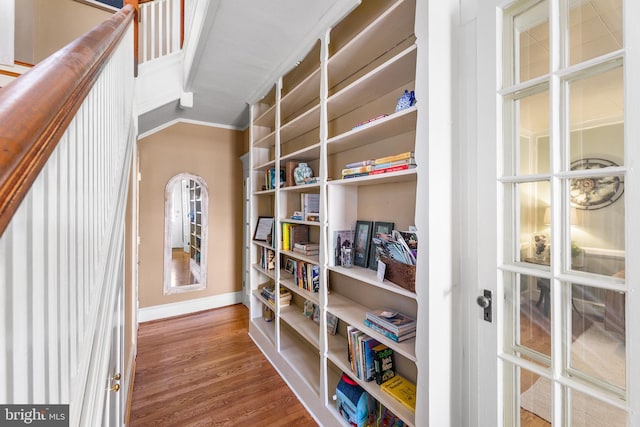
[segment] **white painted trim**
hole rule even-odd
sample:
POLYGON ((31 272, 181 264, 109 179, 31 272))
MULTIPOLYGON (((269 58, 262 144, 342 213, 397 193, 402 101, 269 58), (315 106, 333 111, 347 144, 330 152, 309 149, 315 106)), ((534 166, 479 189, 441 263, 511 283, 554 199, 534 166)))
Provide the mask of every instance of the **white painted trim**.
POLYGON ((161 131, 176 124, 181 123, 185 123, 198 125, 203 126, 212 127, 231 130, 244 131, 245 129, 233 126, 201 121, 184 118, 178 118, 165 123, 157 127, 138 135, 138 140, 145 138, 151 135, 161 131))
POLYGON ((138 317, 139 323, 178 316, 230 305, 237 304, 242 302, 242 292, 233 292, 224 294, 179 302, 141 308, 138 311, 138 317))

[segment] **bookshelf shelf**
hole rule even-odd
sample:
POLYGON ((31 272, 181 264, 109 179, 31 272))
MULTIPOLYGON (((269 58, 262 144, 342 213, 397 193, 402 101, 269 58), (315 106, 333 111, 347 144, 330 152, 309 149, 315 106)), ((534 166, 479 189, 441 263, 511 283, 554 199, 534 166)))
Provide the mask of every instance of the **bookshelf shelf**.
POLYGON ((306 341, 292 328, 285 323, 281 323, 280 353, 288 364, 300 377, 317 397, 320 393, 320 378, 319 374, 320 360, 319 352, 306 341))
POLYGON ((357 280, 368 285, 386 290, 393 293, 414 299, 416 298, 416 294, 387 280, 380 281, 377 277, 377 271, 370 269, 356 266, 351 268, 347 268, 339 266, 330 266, 328 269, 337 273, 357 280))
POLYGON ((316 143, 311 145, 281 156, 281 162, 293 159, 301 161, 309 161, 314 159, 318 159, 320 155, 320 143, 316 143))
POLYGON ((311 301, 317 305, 320 305, 319 297, 318 293, 310 292, 306 290, 301 288, 295 284, 293 279, 293 275, 281 269, 280 274, 280 284, 284 286, 293 292, 297 294, 303 298, 311 301))
POLYGON ((304 316, 301 309, 296 306, 290 305, 280 308, 280 318, 296 330, 307 341, 312 344, 315 348, 319 350, 319 325, 304 316))
MULTIPOLYGON (((329 300, 328 311, 335 315, 349 324, 365 332, 369 335, 376 338, 379 342, 383 343, 413 362, 417 361, 415 351, 415 339, 411 339, 398 343, 378 333, 365 325, 364 321, 368 308, 359 304, 354 301, 336 293, 332 292, 329 296, 329 300)), ((380 305, 384 305, 383 301, 380 305)))
POLYGON ((289 251, 281 250, 280 253, 287 256, 303 261, 314 264, 319 264, 319 256, 307 256, 293 251, 289 251))
POLYGON ((252 169, 255 171, 263 172, 270 168, 275 166, 275 160, 270 160, 270 161, 257 165, 252 169))
POLYGON ((415 127, 418 107, 414 106, 409 108, 363 125, 329 139, 327 142, 327 149, 329 155, 349 150, 369 144, 372 139, 383 140, 408 132, 415 132, 415 127))
POLYGON ((416 180, 419 166, 417 168, 400 171, 359 177, 346 179, 338 179, 330 181, 326 184, 330 187, 349 186, 361 186, 378 185, 388 183, 400 183, 414 181, 416 180))
MULTIPOLYGON (((451 344, 440 334, 429 333, 433 322, 442 323, 442 314, 452 316, 446 297, 452 278, 439 267, 451 264, 451 254, 440 250, 428 237, 445 231, 451 216, 451 206, 433 201, 451 199, 452 183, 441 176, 452 176, 450 160, 451 109, 439 108, 442 101, 432 96, 451 83, 450 72, 438 72, 438 65, 451 63, 445 49, 429 49, 432 40, 449 40, 453 24, 446 18, 456 7, 456 0, 391 0, 384 2, 352 0, 350 11, 320 34, 303 59, 280 77, 265 97, 250 107, 250 226, 255 226, 260 215, 276 218, 274 239, 276 268, 270 272, 260 268, 261 249, 272 245, 255 242, 250 251, 251 263, 249 286, 252 290, 269 278, 293 292, 291 304, 275 313, 275 341, 255 341, 321 425, 346 425, 335 409, 332 397, 341 372, 351 370, 346 358, 346 328, 352 325, 390 347, 401 361, 397 371, 418 386, 415 416, 374 384, 361 384, 366 390, 410 425, 438 425, 451 405, 430 404, 426 390, 449 386, 449 378, 444 379, 442 367, 433 366, 433 360, 451 356, 451 344), (416 227, 425 249, 419 252, 416 267, 416 293, 387 281, 378 280, 376 271, 361 267, 347 268, 336 265, 335 233, 353 230, 357 221, 393 222, 396 231, 416 227), (398 343, 363 325, 367 311, 386 306, 417 319, 417 337, 398 343), (345 165, 398 155, 412 151, 416 168, 340 180, 345 165), (307 162, 319 180, 313 184, 261 190, 268 169, 291 167, 290 161, 307 162), (283 223, 309 225, 309 240, 319 245, 319 256, 307 256, 282 248, 283 235, 292 230, 283 223), (319 292, 313 293, 299 288, 285 268, 289 258, 318 266, 319 292), (319 222, 285 218, 303 209, 302 193, 319 195, 319 222), (320 326, 307 319, 301 311, 305 298, 320 307, 320 326), (405 90, 414 91, 417 104, 396 112, 395 105, 405 90), (325 325, 329 313, 339 318, 337 335, 330 335, 325 325), (439 352, 435 358, 426 357, 427 350, 439 352), (442 25, 428 25, 436 18, 442 25)), ((250 329, 266 329, 261 318, 262 300, 252 297, 250 329)))
POLYGON ((253 143, 253 147, 258 148, 266 148, 275 146, 276 141, 275 138, 275 131, 274 131, 257 141, 253 143))
POLYGON ((328 352, 327 356, 340 370, 346 373, 372 396, 386 407, 406 421, 411 425, 415 425, 415 415, 383 390, 379 386, 375 381, 366 382, 356 377, 353 373, 349 362, 347 358, 348 346, 347 340, 344 336, 329 336, 328 352))
POLYGON ((294 139, 306 133, 319 128, 320 118, 320 105, 315 105, 314 107, 302 113, 293 120, 282 126, 280 131, 281 139, 283 143, 294 139))

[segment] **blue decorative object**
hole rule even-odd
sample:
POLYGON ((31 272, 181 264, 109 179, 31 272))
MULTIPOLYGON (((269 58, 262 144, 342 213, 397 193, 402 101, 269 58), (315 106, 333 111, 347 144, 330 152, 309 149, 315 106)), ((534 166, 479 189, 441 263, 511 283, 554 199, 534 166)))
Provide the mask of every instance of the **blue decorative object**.
POLYGON ((313 176, 313 172, 311 168, 306 163, 302 162, 294 169, 293 174, 296 185, 301 185, 305 183, 305 181, 313 176))
POLYGON ((405 90, 402 96, 398 99, 395 111, 396 112, 406 109, 414 105, 415 105, 416 101, 415 96, 415 92, 413 91, 409 92, 408 90, 405 90))
POLYGON ((373 408, 369 403, 369 394, 353 380, 343 373, 336 389, 336 407, 341 416, 347 421, 350 426, 363 427, 369 425, 369 416, 373 408))

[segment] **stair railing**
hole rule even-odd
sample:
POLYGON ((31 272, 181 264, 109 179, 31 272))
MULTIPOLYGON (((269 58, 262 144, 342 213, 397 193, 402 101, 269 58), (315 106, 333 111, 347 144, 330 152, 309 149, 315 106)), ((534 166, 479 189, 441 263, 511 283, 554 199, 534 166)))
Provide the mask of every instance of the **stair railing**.
POLYGON ((125 206, 136 127, 134 112, 134 41, 133 26, 135 7, 128 5, 105 22, 40 63, 0 91, 0 313, 0 375, 3 385, 0 389, 0 402, 7 404, 70 404, 70 425, 101 425, 111 394, 108 390, 109 362, 117 291, 123 281, 123 231, 125 206))
POLYGON ((184 38, 184 0, 139 0, 139 12, 140 20, 139 25, 140 63, 150 61, 180 51, 184 38))

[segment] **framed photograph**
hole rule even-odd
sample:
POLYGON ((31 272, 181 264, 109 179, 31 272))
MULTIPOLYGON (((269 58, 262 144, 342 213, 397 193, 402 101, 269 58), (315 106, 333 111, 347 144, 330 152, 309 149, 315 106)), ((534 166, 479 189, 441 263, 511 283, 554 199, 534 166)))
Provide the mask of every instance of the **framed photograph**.
POLYGON ((285 265, 285 271, 291 274, 295 273, 294 272, 294 263, 293 259, 289 258, 288 258, 285 265))
MULTIPOLYGON (((371 237, 378 237, 379 234, 391 235, 394 226, 394 222, 384 222, 376 221, 373 225, 371 237)), ((379 256, 377 252, 377 246, 372 240, 370 245, 370 249, 368 259, 368 265, 370 269, 377 270, 377 263, 379 256)))
POLYGON ((372 221, 364 221, 358 220, 356 223, 355 235, 354 242, 355 240, 354 251, 355 251, 354 258, 354 265, 366 268, 368 264, 368 258, 370 247, 371 237, 372 221))
POLYGON ((272 232, 274 221, 274 217, 259 216, 254 233, 253 240, 258 241, 262 241, 266 242, 268 237, 272 232))

